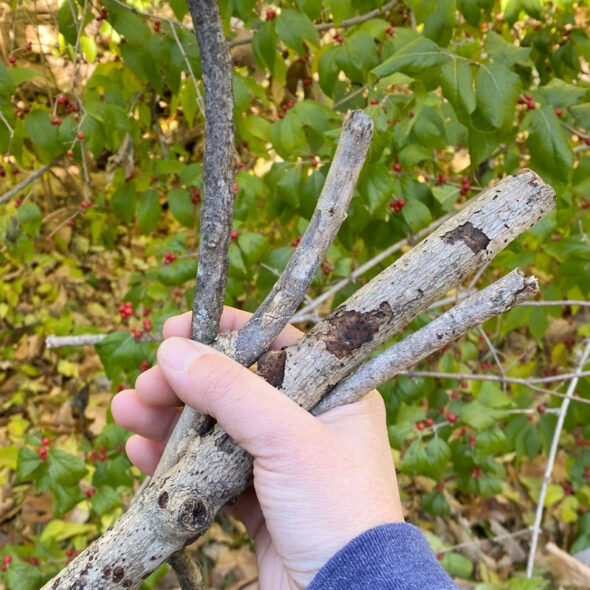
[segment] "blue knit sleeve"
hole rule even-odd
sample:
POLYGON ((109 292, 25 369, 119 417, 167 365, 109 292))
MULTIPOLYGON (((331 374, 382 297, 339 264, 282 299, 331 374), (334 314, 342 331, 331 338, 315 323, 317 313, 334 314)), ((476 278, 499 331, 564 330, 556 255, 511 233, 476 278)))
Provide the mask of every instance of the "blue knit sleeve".
POLYGON ((439 563, 422 532, 412 525, 405 523, 392 523, 373 528, 354 539, 328 561, 318 573, 307 590, 457 590, 457 587, 439 563))

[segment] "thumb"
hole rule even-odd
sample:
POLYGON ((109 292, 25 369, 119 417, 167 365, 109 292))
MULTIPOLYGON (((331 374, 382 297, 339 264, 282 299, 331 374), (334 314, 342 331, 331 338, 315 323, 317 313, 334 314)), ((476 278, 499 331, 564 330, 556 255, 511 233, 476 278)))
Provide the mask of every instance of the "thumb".
POLYGON ((203 413, 213 416, 227 433, 250 454, 258 458, 273 455, 292 446, 302 436, 314 434, 323 428, 319 421, 260 377, 238 363, 207 346, 184 338, 173 337, 165 340, 158 349, 158 363, 168 383, 183 402, 203 413))

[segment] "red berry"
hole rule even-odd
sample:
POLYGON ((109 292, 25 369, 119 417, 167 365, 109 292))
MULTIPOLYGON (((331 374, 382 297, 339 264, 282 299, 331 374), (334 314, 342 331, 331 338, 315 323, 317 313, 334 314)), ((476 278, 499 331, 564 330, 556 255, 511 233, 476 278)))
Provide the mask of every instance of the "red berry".
POLYGON ((544 414, 546 411, 546 406, 544 404, 540 404, 537 408, 537 410, 540 414, 544 414))
POLYGON ((74 555, 75 551, 73 548, 68 548, 66 551, 66 556, 68 557, 72 557, 74 555))
POLYGON ((525 98, 527 102, 532 100, 532 95, 530 93, 526 93, 524 96, 524 98, 525 98))
POLYGON ((12 557, 9 555, 5 555, 3 558, 3 563, 6 564, 10 564, 12 561, 12 557))
POLYGON ((231 233, 231 238, 232 240, 236 240, 238 238, 239 234, 240 233, 236 230, 232 230, 231 233))
POLYGON ((472 469, 472 477, 475 479, 480 479, 482 475, 482 471, 480 467, 476 466, 475 465, 472 469))
POLYGON ((133 330, 132 331, 133 335, 136 340, 138 340, 140 339, 142 335, 142 331, 140 330, 135 329, 133 330))
POLYGON ((7 571, 7 565, 5 564, 1 564, 0 567, 0 571, 4 571, 3 572, 7 571))
POLYGON ((370 104, 372 105, 376 105, 378 104, 378 100, 377 98, 373 98, 372 100, 371 98, 370 104))
POLYGON ((103 7, 100 9, 100 13, 103 20, 107 18, 108 16, 107 8, 103 7))
POLYGON ((236 193, 237 194, 239 190, 239 185, 236 183, 234 183, 233 188, 234 193, 236 193))
POLYGON ((399 206, 400 210, 406 205, 406 203, 405 199, 401 198, 397 200, 398 208, 399 206))
POLYGON ((402 169, 402 167, 400 163, 398 162, 396 162, 393 167, 394 171, 399 173, 402 169))
POLYGON ((30 42, 28 42, 25 47, 27 51, 31 51, 32 49, 32 43, 30 42))
POLYGON ((136 173, 135 170, 133 170, 127 175, 125 180, 128 181, 132 180, 135 176, 136 173))
POLYGON ((4 168, 0 167, 0 177, 5 177, 6 175, 6 170, 4 168))
POLYGON ((276 11, 272 10, 270 10, 266 12, 266 21, 270 21, 275 19, 277 15, 276 11))
POLYGON ((20 197, 16 199, 15 200, 15 208, 17 208, 18 209, 22 203, 22 199, 20 197))
POLYGON ((45 446, 49 446, 51 442, 51 439, 48 437, 43 437, 42 440, 42 445, 45 446))
POLYGON ((16 57, 12 55, 10 56, 9 56, 8 60, 10 64, 14 64, 16 61, 16 57))
POLYGON ((386 31, 387 35, 392 36, 394 33, 394 28, 390 26, 386 29, 386 31))
POLYGON ((143 315, 144 317, 149 315, 151 313, 152 309, 149 307, 145 307, 143 311, 143 315))
POLYGON ((148 318, 147 318, 143 320, 143 327, 146 332, 150 332, 152 329, 152 324, 150 319, 148 318))
POLYGON ((120 445, 117 445, 115 450, 118 452, 121 452, 123 449, 122 445, 118 444, 120 445))
POLYGON ((409 117, 412 118, 414 118, 415 114, 415 113, 412 109, 409 113, 409 117))
POLYGON ((65 94, 61 94, 56 97, 56 102, 61 105, 66 103, 68 102, 68 98, 65 94))
POLYGON ((90 460, 93 462, 95 462, 97 458, 98 454, 96 450, 93 450, 90 455, 90 460))
POLYGON ((100 462, 104 462, 106 459, 106 455, 104 453, 100 453, 98 456, 98 458, 100 462))
POLYGON ((116 388, 116 392, 118 393, 124 390, 124 386, 122 384, 118 384, 116 388))
POLYGON ((144 372, 148 370, 150 368, 150 364, 149 361, 145 360, 140 363, 139 368, 140 372, 144 372))
POLYGON ((284 119, 284 115, 281 111, 278 115, 279 120, 280 119, 284 119))
POLYGON ((20 172, 19 168, 16 166, 15 166, 11 169, 11 173, 14 175, 18 175, 20 172))
POLYGON ((194 187, 196 188, 193 188, 191 200, 194 204, 196 204, 200 202, 201 196, 200 190, 198 187, 194 187))
POLYGON ((157 20, 155 20, 153 24, 154 28, 155 31, 158 32, 160 31, 161 25, 161 21, 157 20))
POLYGON ((319 164, 317 160, 313 160, 310 162, 310 166, 314 167, 318 167, 319 164))
POLYGON ((291 247, 297 247, 299 244, 301 240, 301 236, 298 237, 292 241, 291 245, 293 246, 291 247))
POLYGON ((74 153, 72 150, 67 150, 66 155, 69 157, 73 157, 74 153))
POLYGON ((476 440, 476 436, 473 434, 472 433, 469 437, 469 445, 473 447, 475 444, 476 440))
POLYGON ((434 420, 430 417, 425 420, 426 425, 429 427, 433 426, 434 422, 434 420))
POLYGON ((563 109, 559 107, 558 106, 555 110, 556 115, 559 117, 561 117, 563 114, 563 109))
POLYGON ((38 566, 39 564, 39 562, 37 558, 32 556, 32 557, 29 558, 29 563, 34 566, 38 566))
POLYGON ((332 270, 329 265, 325 264, 322 265, 322 270, 323 274, 327 276, 328 275, 330 274, 332 270))
POLYGON ((51 238, 52 239, 50 235, 48 235, 45 237, 45 241, 48 243, 51 242, 51 238))
POLYGON ((92 487, 93 488, 89 488, 86 492, 86 497, 90 499, 97 491, 96 488, 92 487))
POLYGON ((106 445, 102 444, 99 448, 100 451, 104 453, 107 449, 106 445))
POLYGON ((309 77, 305 78, 302 80, 303 86, 307 87, 311 86, 313 82, 313 78, 309 77))
POLYGON ((38 455, 41 460, 44 461, 47 459, 48 453, 47 448, 44 446, 42 446, 38 451, 38 455))
POLYGON ((526 104, 527 101, 524 98, 520 97, 519 97, 517 102, 518 102, 519 105, 523 105, 526 104))
POLYGON ((62 123, 62 119, 60 118, 52 118, 50 121, 51 125, 56 126, 60 126, 62 123))
POLYGON ((85 138, 85 134, 82 132, 78 132, 77 135, 77 139, 79 140, 83 140, 85 138))
POLYGON ((457 420, 457 415, 454 413, 452 412, 447 415, 447 420, 451 423, 455 423, 457 420))
POLYGON ((423 431, 425 428, 425 424, 423 422, 419 422, 416 424, 416 428, 420 431, 423 431))

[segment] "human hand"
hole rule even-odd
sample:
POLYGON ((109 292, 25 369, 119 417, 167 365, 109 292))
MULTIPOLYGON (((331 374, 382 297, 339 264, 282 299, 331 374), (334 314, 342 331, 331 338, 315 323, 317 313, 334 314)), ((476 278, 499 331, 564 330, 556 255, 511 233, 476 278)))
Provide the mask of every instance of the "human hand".
MULTIPOLYGON (((255 543, 261 590, 305 588, 328 560, 354 538, 369 529, 382 524, 404 521, 386 429, 384 403, 375 390, 359 402, 336 408, 316 418, 252 372, 207 346, 188 340, 190 329, 190 312, 168 320, 164 328, 165 339, 158 351, 158 364, 138 377, 135 390, 122 391, 112 401, 112 414, 119 424, 137 433, 129 439, 126 450, 131 461, 149 475, 153 472, 184 403, 216 418, 223 429, 254 457, 254 487, 243 494, 231 511, 244 523, 255 543)), ((238 330, 247 320, 250 314, 226 307, 220 325, 221 330, 238 330)), ((279 349, 298 340, 302 333, 289 325, 275 341, 272 348, 279 349)))

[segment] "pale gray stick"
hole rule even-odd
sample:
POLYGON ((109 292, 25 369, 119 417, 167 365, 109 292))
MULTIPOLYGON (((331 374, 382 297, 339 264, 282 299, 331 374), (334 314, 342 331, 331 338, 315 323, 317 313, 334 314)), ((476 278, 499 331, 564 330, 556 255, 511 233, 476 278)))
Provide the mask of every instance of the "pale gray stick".
POLYGON ((475 328, 491 318, 507 311, 525 299, 535 295, 539 292, 536 278, 526 277, 517 269, 475 294, 467 298, 450 310, 442 314, 427 325, 393 345, 379 355, 363 364, 356 372, 336 386, 313 408, 312 413, 318 415, 334 407, 358 401, 370 391, 400 372, 412 366, 469 331, 475 328))
POLYGON ((350 114, 344 124, 339 144, 311 220, 298 246, 284 271, 258 309, 236 336, 235 360, 246 366, 250 366, 265 352, 291 319, 293 314, 302 300, 317 270, 324 259, 344 220, 371 142, 373 130, 372 119, 362 111, 357 110, 350 114))
POLYGON ((0 197, 0 205, 8 201, 14 196, 24 189, 30 184, 40 177, 51 168, 52 164, 43 166, 32 173, 25 179, 18 184, 0 197))

